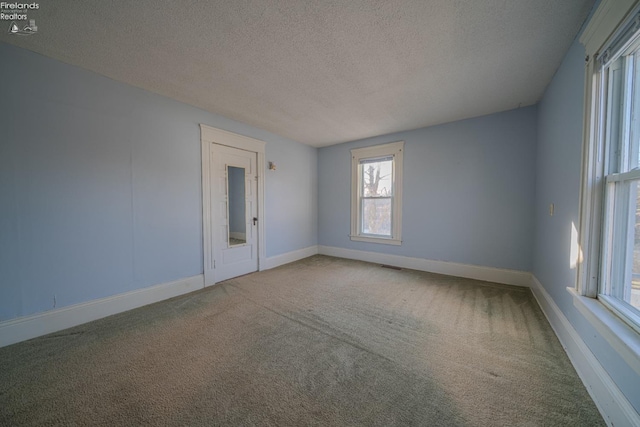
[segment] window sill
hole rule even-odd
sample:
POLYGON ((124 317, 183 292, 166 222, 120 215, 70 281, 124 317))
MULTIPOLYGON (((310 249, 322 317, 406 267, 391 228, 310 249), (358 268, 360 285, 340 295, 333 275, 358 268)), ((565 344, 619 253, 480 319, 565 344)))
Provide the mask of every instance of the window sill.
POLYGON ((574 306, 605 339, 636 373, 640 374, 640 335, 617 316, 596 299, 579 295, 574 288, 568 286, 567 290, 573 297, 573 302, 574 306))
POLYGON ((403 240, 388 238, 380 238, 364 236, 355 235, 351 235, 350 237, 352 241, 364 242, 373 243, 393 245, 401 245, 403 240))

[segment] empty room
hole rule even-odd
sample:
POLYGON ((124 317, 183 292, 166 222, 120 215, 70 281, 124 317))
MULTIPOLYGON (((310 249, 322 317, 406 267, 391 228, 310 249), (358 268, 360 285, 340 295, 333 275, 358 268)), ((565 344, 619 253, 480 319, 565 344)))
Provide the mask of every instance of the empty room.
POLYGON ((640 2, 633 0, 294 0, 86 2, 82 1, 0 2, 0 425, 539 426, 640 426, 640 115, 640 2))

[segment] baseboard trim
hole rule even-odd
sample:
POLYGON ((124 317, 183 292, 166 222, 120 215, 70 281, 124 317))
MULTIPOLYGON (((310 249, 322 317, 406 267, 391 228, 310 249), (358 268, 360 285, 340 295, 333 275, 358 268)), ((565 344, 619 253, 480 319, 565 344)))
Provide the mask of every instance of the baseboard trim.
POLYGON ((275 268, 282 265, 286 264, 318 254, 318 246, 314 245, 309 247, 297 250, 292 251, 279 255, 267 258, 265 265, 263 269, 268 269, 275 268))
POLYGON ((2 347, 58 331, 112 315, 201 289, 204 287, 204 275, 195 276, 128 292, 36 314, 0 322, 0 347, 2 347))
POLYGON ((358 260, 375 263, 392 265, 399 267, 435 273, 512 285, 526 287, 530 287, 531 275, 529 272, 488 267, 457 263, 394 255, 349 249, 319 245, 319 253, 325 255, 358 260))
POLYGON ((532 275, 531 284, 531 290, 543 312, 551 325, 578 374, 598 408, 606 423, 610 426, 640 426, 640 416, 626 398, 599 362, 563 313, 535 276, 532 275))

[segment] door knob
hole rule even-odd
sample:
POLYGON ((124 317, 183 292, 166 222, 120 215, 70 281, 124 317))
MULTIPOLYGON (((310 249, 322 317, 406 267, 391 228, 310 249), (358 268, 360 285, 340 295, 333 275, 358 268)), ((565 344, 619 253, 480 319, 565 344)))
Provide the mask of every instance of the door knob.
POLYGON ((257 223, 258 219, 257 217, 253 217, 253 225, 255 226, 257 223))

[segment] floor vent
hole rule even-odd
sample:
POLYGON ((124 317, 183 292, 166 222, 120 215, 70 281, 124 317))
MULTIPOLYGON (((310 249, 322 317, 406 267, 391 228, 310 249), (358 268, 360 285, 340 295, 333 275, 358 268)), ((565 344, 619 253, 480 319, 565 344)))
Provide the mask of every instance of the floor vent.
POLYGON ((386 268, 396 270, 402 270, 402 268, 396 266, 386 265, 381 265, 382 268, 386 268))

